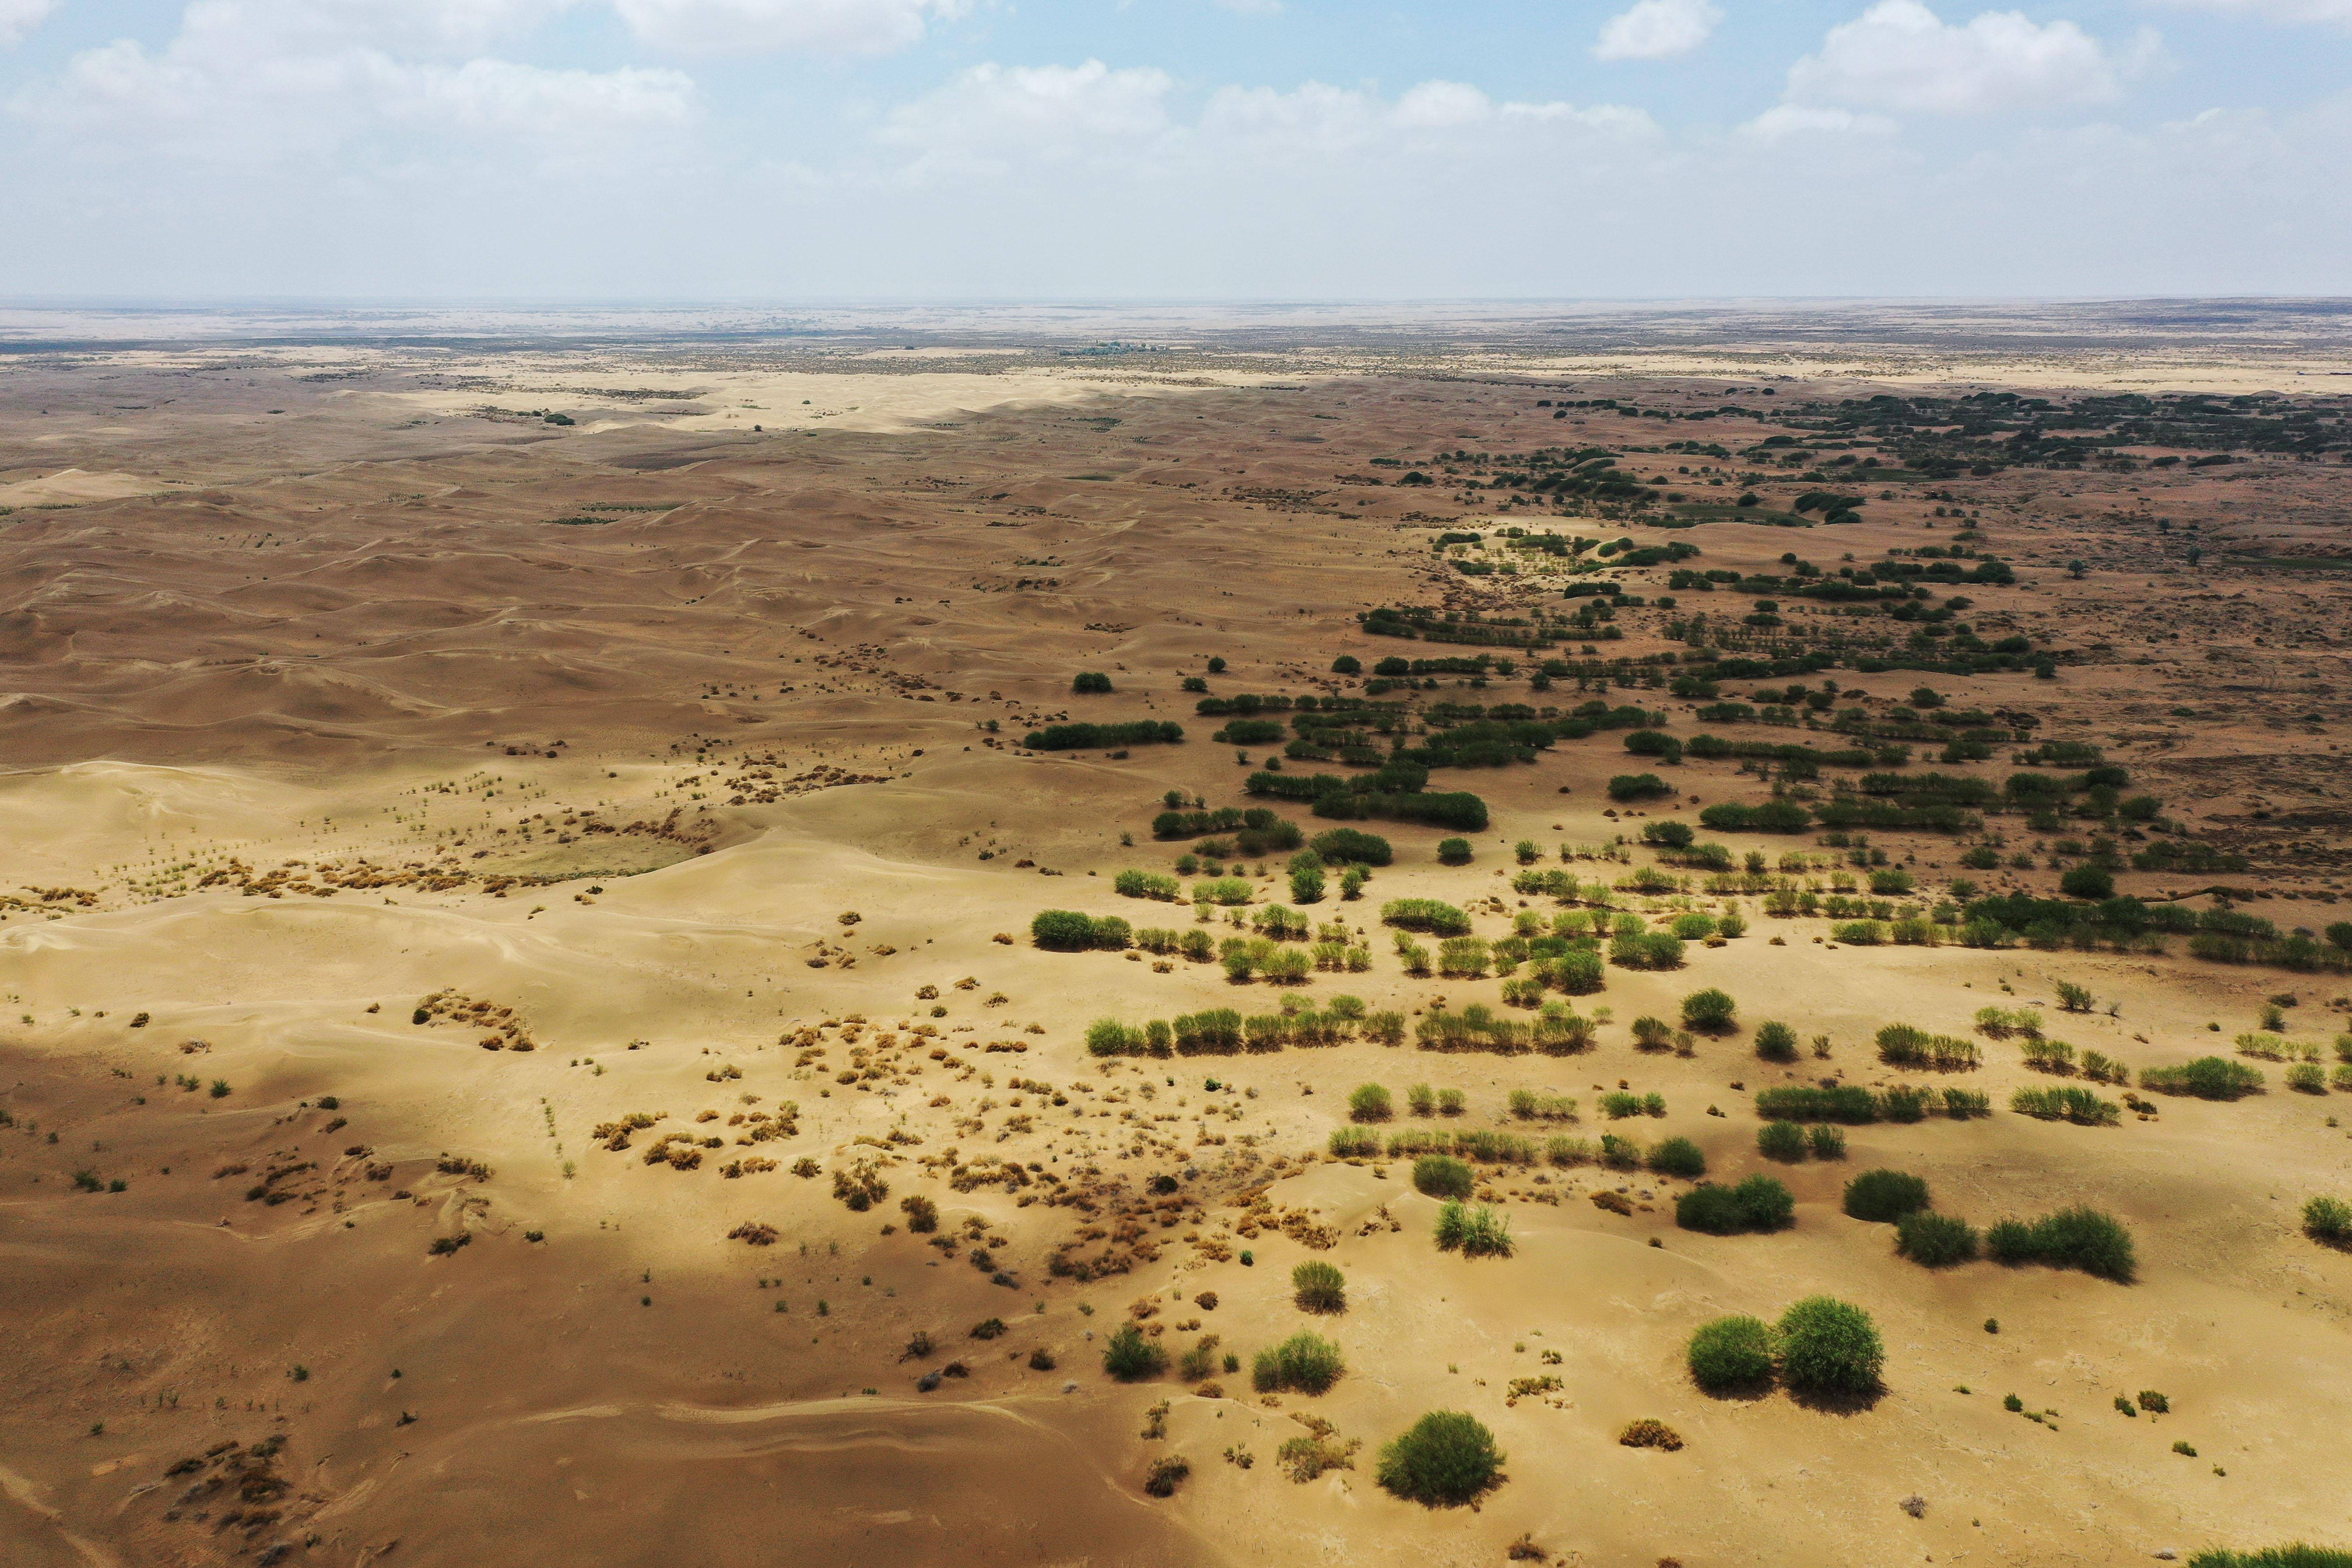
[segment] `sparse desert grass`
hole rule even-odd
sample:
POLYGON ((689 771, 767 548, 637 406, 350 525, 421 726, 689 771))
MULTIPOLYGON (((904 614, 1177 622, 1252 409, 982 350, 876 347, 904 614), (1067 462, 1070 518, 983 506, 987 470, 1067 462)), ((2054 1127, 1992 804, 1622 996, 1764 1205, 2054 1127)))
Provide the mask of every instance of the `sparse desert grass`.
POLYGON ((1398 1497, 1433 1506, 1454 1506, 1473 1501, 1499 1482, 1506 1456, 1499 1450, 1489 1429, 1468 1414, 1456 1411, 1437 1411, 1427 1414, 1381 1450, 1376 1473, 1380 1485, 1398 1497))
POLYGON ((1295 1303, 1301 1310, 1321 1313, 1337 1313, 1346 1310, 1345 1276, 1336 1266, 1319 1259, 1310 1259, 1295 1266, 1291 1277, 1295 1303))
POLYGON ((1573 1097, 1552 1095, 1522 1089, 1511 1090, 1507 1101, 1511 1115, 1521 1120, 1546 1121, 1575 1121, 1580 1102, 1573 1097))
POLYGON ((1778 1326, 1779 1373, 1783 1384, 1794 1393, 1822 1398, 1858 1398, 1878 1391, 1884 1368, 1884 1346, 1874 1321, 1862 1309, 1827 1296, 1815 1296, 1795 1303, 1784 1312, 1778 1326))
POLYGON ((1686 1363, 1695 1384, 1710 1394, 1727 1394, 1762 1390, 1772 1383, 1777 1370, 1772 1331, 1762 1321, 1748 1316, 1727 1316, 1710 1321, 1693 1333, 1685 1352, 1686 1363))

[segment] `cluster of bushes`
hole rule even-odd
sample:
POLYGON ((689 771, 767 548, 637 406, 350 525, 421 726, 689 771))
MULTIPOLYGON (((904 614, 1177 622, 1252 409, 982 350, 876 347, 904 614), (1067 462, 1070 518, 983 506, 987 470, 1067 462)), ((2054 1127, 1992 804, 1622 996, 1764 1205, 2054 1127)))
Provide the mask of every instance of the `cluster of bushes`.
POLYGON ((1388 840, 1377 835, 1352 828, 1332 828, 1318 834, 1309 841, 1309 847, 1327 863, 1384 867, 1392 863, 1393 852, 1388 840))
POLYGON ((1801 1163, 1810 1152, 1815 1159, 1843 1160, 1846 1152, 1844 1135, 1834 1126, 1822 1122, 1809 1128, 1790 1121, 1773 1121, 1758 1131, 1758 1150, 1764 1157, 1787 1163, 1801 1163))
POLYGON ((1483 1004, 1471 1004, 1457 1014, 1432 1006, 1414 1027, 1418 1048, 1443 1051, 1474 1050, 1514 1054, 1532 1049, 1552 1055, 1574 1054, 1591 1047, 1596 1032, 1592 1022, 1558 1003, 1546 1003, 1532 1019, 1523 1022, 1497 1015, 1483 1004))
POLYGON ((1610 962, 1621 967, 1640 970, 1667 971, 1680 968, 1684 961, 1684 940, 1671 931, 1621 931, 1612 936, 1609 952, 1610 962))
POLYGON ((2141 1087, 2158 1092, 2189 1096, 2213 1100, 2232 1100, 2263 1090, 2263 1075, 2243 1063, 2212 1055, 2174 1067, 2142 1068, 2140 1075, 2141 1087))
POLYGON ((1406 930, 1423 931, 1443 938, 1470 934, 1472 928, 1469 917, 1457 907, 1438 900, 1423 899, 1405 899, 1388 901, 1381 908, 1382 923, 1406 930))
POLYGON ((1234 833, 1239 854, 1251 858, 1297 849, 1303 841, 1302 830, 1270 809, 1260 807, 1243 809, 1227 807, 1212 810, 1183 811, 1172 809, 1160 813, 1153 818, 1152 831, 1156 838, 1173 840, 1194 838, 1212 834, 1234 833))
POLYGON ((1314 816, 1338 819, 1382 818, 1417 823, 1463 832, 1484 831, 1489 821, 1487 807, 1480 796, 1465 792, 1429 792, 1417 787, 1381 787, 1402 784, 1416 774, 1425 780, 1425 770, 1415 765, 1402 773, 1390 768, 1352 779, 1335 775, 1260 772, 1250 774, 1244 786, 1250 795, 1309 802, 1314 816))
MULTIPOLYGON (((1510 1132, 1480 1129, 1452 1131, 1412 1130, 1391 1133, 1387 1142, 1388 1158, 1422 1160, 1442 1157, 1481 1163, 1528 1166, 1542 1163, 1563 1169, 1596 1164, 1613 1170, 1634 1172, 1648 1167, 1653 1151, 1645 1151, 1638 1141, 1609 1132, 1598 1140, 1559 1134, 1540 1141, 1510 1132)), ((1675 1150, 1665 1156, 1667 1164, 1685 1165, 1687 1157, 1675 1150)), ((1678 1173, 1662 1168, 1659 1173, 1678 1173)))
POLYGON ((1975 1258, 1979 1243, 1976 1231, 1963 1220, 1933 1212, 1927 1182, 1914 1174, 1880 1168, 1856 1176, 1845 1187, 1842 1205, 1847 1215, 1866 1222, 1894 1225, 1897 1254, 1927 1268, 1941 1268, 1975 1258))
POLYGON ((1612 776, 1606 785, 1606 792, 1612 800, 1622 804, 1640 800, 1660 798, 1675 794, 1675 788, 1654 773, 1645 773, 1637 774, 1622 774, 1612 776))
POLYGON ((1676 1222, 1679 1227, 1717 1235, 1776 1231, 1792 1225, 1794 1200, 1790 1189, 1775 1177, 1757 1173, 1728 1187, 1704 1182, 1681 1194, 1676 1202, 1676 1222))
POLYGON ((1114 890, 1121 896, 1176 902, 1182 894, 1182 885, 1177 878, 1168 874, 1131 868, 1118 871, 1113 879, 1114 890))
POLYGON ((1433 1232, 1440 1249, 1459 1252, 1465 1258, 1512 1256, 1514 1246, 1507 1216, 1486 1205, 1473 1206, 1454 1199, 1442 1204, 1433 1232))
POLYGON ((1882 1120, 1903 1123, 1916 1122, 1933 1113, 1961 1121, 1990 1114, 1990 1107, 1983 1093, 1958 1089, 1932 1089, 1899 1084, 1877 1094, 1859 1086, 1841 1085, 1832 1087, 1780 1086, 1759 1090, 1755 1100, 1756 1113, 1767 1120, 1798 1122, 1836 1122, 1857 1126, 1882 1120))
POLYGON ((2076 1205, 2031 1221, 2003 1220, 1990 1226, 1984 1235, 1985 1251, 1994 1261, 2013 1267, 2034 1262, 2057 1268, 2073 1268, 2119 1283, 2130 1284, 2136 1276, 2136 1250, 2129 1230, 2110 1215, 2085 1206, 2076 1205))
POLYGON ((1346 1371, 1343 1354, 1334 1342, 1310 1331, 1302 1331, 1271 1349, 1260 1352, 1254 1359, 1252 1372, 1253 1386, 1261 1393, 1294 1392, 1318 1395, 1328 1391, 1346 1371))
POLYGON ((2089 1089, 2072 1085, 2060 1087, 2018 1089, 2011 1097, 2011 1109, 2015 1112, 2045 1121, 2062 1120, 2079 1125, 2096 1127, 2119 1123, 2121 1106, 2102 1099, 2089 1089))
POLYGON ((1775 800, 1754 805, 1724 802, 1704 808, 1700 814, 1700 824, 1711 831, 1786 834, 1803 833, 1812 826, 1812 816, 1804 806, 1786 800, 1775 800))
POLYGON ((1303 1007, 1246 1017, 1233 1009, 1212 1009, 1133 1026, 1108 1017, 1091 1024, 1086 1037, 1088 1052, 1097 1057, 1193 1055, 1268 1051, 1289 1046, 1314 1047, 1332 1045, 1358 1036, 1389 1046, 1402 1043, 1403 1017, 1393 1011, 1370 1011, 1356 998, 1338 995, 1324 1013, 1303 1007))
POLYGON ((1824 1295, 1795 1302, 1772 1327, 1753 1317, 1738 1316, 1715 1319, 1695 1331, 1686 1350, 1686 1363, 1695 1383, 1707 1393, 1721 1394, 1760 1394, 1777 1382, 1801 1396, 1833 1399, 1866 1398, 1879 1391, 1884 1367, 1884 1346, 1874 1322, 1864 1310, 1824 1295))
POLYGON ((1117 917, 1093 917, 1078 911, 1048 909, 1033 917, 1030 935, 1034 945, 1044 950, 1071 952, 1093 950, 1120 951, 1129 946, 1133 931, 1128 921, 1117 917))
POLYGON ((1183 728, 1171 721, 1139 721, 1110 723, 1076 722, 1054 724, 1028 734, 1023 743, 1031 750, 1057 751, 1118 747, 1146 743, 1175 743, 1183 741, 1183 728))
POLYGON ((1929 1033, 1907 1025, 1889 1024, 1877 1032, 1876 1044, 1880 1059, 1891 1066, 1953 1070, 1975 1068, 1981 1064, 1979 1047, 1972 1041, 1929 1033))

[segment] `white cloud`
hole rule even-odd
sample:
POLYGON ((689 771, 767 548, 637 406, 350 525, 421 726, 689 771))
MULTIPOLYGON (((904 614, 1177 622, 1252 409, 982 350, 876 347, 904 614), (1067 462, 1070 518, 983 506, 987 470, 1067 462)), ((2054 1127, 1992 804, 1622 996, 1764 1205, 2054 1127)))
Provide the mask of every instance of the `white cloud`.
POLYGON ((58 0, 0 0, 0 47, 15 44, 32 32, 56 9, 58 0))
POLYGON ((1841 109, 1783 104, 1769 110, 1740 128, 1741 134, 1768 141, 1778 141, 1796 136, 1822 135, 1885 134, 1895 130, 1895 122, 1881 116, 1857 113, 1841 109))
POLYGON ((1494 116, 1494 103, 1483 90, 1466 84, 1443 80, 1431 80, 1412 87, 1402 95, 1392 114, 1396 124, 1411 128, 1435 129, 1480 122, 1494 116))
POLYGON ((1638 0, 1634 5, 1606 22, 1592 53, 1601 60, 1660 60, 1685 55, 1703 45, 1723 19, 1723 12, 1708 0, 1638 0))
POLYGON ((2119 96, 2118 69, 2100 43, 2068 20, 2039 26, 2018 12, 1984 13, 1964 26, 1947 25, 1919 0, 1882 0, 1860 17, 1830 29, 1819 52, 1800 60, 1789 72, 1789 97, 1795 102, 1953 114, 2038 110, 2110 101, 2119 96))
POLYGON ((2176 6, 2213 11, 2233 16, 2245 16, 2280 24, 2316 24, 2352 27, 2352 0, 2164 0, 2176 6))
POLYGON ((931 19, 952 19, 967 10, 966 0, 612 0, 615 9, 635 35, 661 47, 687 52, 791 49, 848 54, 876 54, 903 48, 921 40, 931 19))
POLYGON ((933 163, 950 164, 1027 156, 1048 160, 1094 159, 1124 151, 1126 144, 1159 136, 1171 124, 1165 100, 1175 87, 1172 77, 1153 68, 1112 69, 1097 59, 1075 67, 1008 67, 989 63, 969 68, 942 89, 892 111, 880 132, 885 142, 918 149, 933 163))

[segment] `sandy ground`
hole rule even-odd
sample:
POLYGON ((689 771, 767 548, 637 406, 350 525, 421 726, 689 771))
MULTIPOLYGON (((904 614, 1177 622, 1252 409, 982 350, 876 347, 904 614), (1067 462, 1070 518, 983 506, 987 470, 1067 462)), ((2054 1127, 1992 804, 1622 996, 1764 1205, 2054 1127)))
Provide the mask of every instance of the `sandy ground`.
MULTIPOLYGON (((1183 928, 1190 910, 1116 896, 1114 873, 1174 862, 1149 828, 1165 791, 1240 805, 1243 768, 1184 692, 1340 692, 1332 659, 1470 651, 1365 636, 1356 613, 1403 602, 1526 612, 1568 578, 1468 579, 1433 562, 1434 531, 1501 522, 1700 546, 1696 565, 1756 571, 1924 543, 1941 502, 1915 486, 1835 531, 1716 521, 1673 532, 1360 481, 1379 459, 1593 442, 1700 491, 1714 458, 1661 451, 1655 425, 1593 409, 1554 422, 1527 391, 1570 362, 1424 345, 1426 364, 1345 373, 1311 341, 1283 375, 1265 340, 1202 342, 1168 374, 950 364, 1007 351, 930 322, 923 371, 873 371, 890 336, 835 345, 843 368, 688 363, 699 349, 606 353, 166 350, 0 370, 0 475, 36 485, 0 522, 0 1537, 11 1563, 1495 1563, 1516 1539, 1582 1564, 2125 1563, 2215 1543, 2349 1538, 2352 1262, 2300 1234, 2305 1198, 2352 1193, 2352 1143, 2330 1097, 2273 1091, 2091 1129, 2016 1116, 1853 1128, 1844 1162, 1762 1162, 1752 1096, 1780 1081, 2034 1086, 2011 1040, 1966 1075, 1896 1073, 1870 1043, 1889 1021, 1965 1037, 1982 1005, 2056 1007, 2061 980, 2098 998, 2051 1031, 2145 1068, 2228 1048, 2273 994, 2294 994, 2291 1034, 2332 1058, 2346 979, 2142 954, 1832 945, 1828 921, 1767 917, 1668 973, 1610 970, 1597 1047, 1561 1058, 1343 1045, 1174 1061, 1089 1059, 1087 1025, 1280 1002, 1204 964, 1034 949, 1030 917, 1055 906, 1183 928), (1676 1180, 1579 1166, 1489 1169, 1517 1254, 1474 1262, 1437 1250, 1407 1162, 1324 1158, 1353 1087, 1460 1089, 1465 1114, 1390 1125, 1601 1134, 1605 1090, 1662 1094, 1635 1135, 1694 1139, 1721 1180, 1771 1169, 1799 1200, 1793 1229, 1727 1238, 1675 1228, 1676 1180), (1838 1207, 1845 1178, 1880 1164, 1913 1171, 1976 1224, 2089 1202, 2133 1227, 2138 1282, 1980 1263, 1930 1273, 1838 1207), (1885 1393, 1852 1409, 1702 1394, 1681 1365, 1696 1324, 1826 1291, 1866 1307, 1886 1341, 1885 1393), (1373 1483, 1377 1448, 1432 1408, 1469 1409, 1496 1431, 1509 1477, 1475 1509, 1424 1510, 1373 1483), (1340 1342, 1349 1373, 1321 1397, 1253 1392, 1249 1358, 1304 1325, 1340 1342), (1187 743, 1044 756, 1014 742, 1060 717, 1182 721, 1187 743), (1132 1316, 1174 1352, 1217 1335, 1208 1381, 1108 1379, 1104 1337, 1132 1316), (1628 1026, 1711 984, 1738 997, 1743 1032, 1646 1053, 1628 1026), (1318 1257, 1346 1271, 1348 1310, 1313 1319, 1289 1300, 1292 1265, 1318 1257), (1353 1463, 1297 1482, 1276 1458, 1320 1419, 1353 1463), (1785 1069, 1756 1059, 1744 1030, 1769 1017, 1830 1045, 1785 1069), (694 392, 700 414, 599 413, 596 388, 694 392), (1530 1130, 1506 1105, 1517 1088, 1576 1097, 1580 1121, 1530 1130), (719 1140, 690 1170, 644 1157, 670 1132, 719 1140), (856 1212, 832 1187, 866 1160, 888 1194, 856 1212), (1617 1444, 1645 1415, 1686 1439, 1671 1454, 1617 1444), (1171 1499, 1142 1489, 1165 1456, 1192 1467, 1171 1499), (908 1233, 908 1195, 937 1202, 940 1231, 908 1233), (2165 1392, 2170 1415, 2118 1413, 2143 1388, 2165 1392), (1074 696, 1077 670, 1110 672, 1114 696, 1074 696)), ((2324 550, 2345 509, 2345 470, 2266 458, 2242 470, 2016 471, 1953 484, 2019 583, 1970 592, 1986 635, 2014 626, 2066 653, 2060 679, 1934 677, 1954 703, 2032 711, 2041 738, 2100 742, 2200 836, 2248 855, 2249 907, 2286 928, 2326 926, 2343 895, 2346 598, 2335 577, 2247 563, 2250 552, 2324 550), (2193 572, 2153 519, 2209 527, 2193 572)), ((1311 906, 1361 937, 1372 967, 1298 988, 1405 1012, 1500 1001, 1498 980, 1409 976, 1378 921, 1385 899, 1447 899, 1497 937, 1518 911, 1510 846, 1595 847, 1635 829, 1601 787, 1630 762, 1607 731, 1512 767, 1438 773, 1493 807, 1467 867, 1438 864, 1435 830, 1374 823, 1399 852, 1357 900, 1311 906)), ((1575 396, 1711 408, 1733 383, 1582 363, 1575 396)), ((1966 873, 1949 838, 1872 837, 1923 883, 2052 889, 2049 865, 1966 873)), ((1673 813, 1764 793, 1730 763, 1690 762, 1673 813)), ((1666 650, 1665 613, 1642 606, 1603 654, 1666 650)), ((1418 699, 1550 704, 1517 675, 1418 699)), ((1846 374, 1780 385, 1782 403, 1877 389, 1846 374)), ((2125 872, 2126 891, 2186 895, 2213 877, 2125 872)), ((1692 432, 1736 450, 1775 426, 1726 416, 1692 432)), ((1835 670, 1885 707, 1921 678, 1835 670)), ((1694 702, 1637 689, 1678 731, 1699 729, 1694 702)), ((1729 835, 1770 855, 1832 847, 1729 835)))

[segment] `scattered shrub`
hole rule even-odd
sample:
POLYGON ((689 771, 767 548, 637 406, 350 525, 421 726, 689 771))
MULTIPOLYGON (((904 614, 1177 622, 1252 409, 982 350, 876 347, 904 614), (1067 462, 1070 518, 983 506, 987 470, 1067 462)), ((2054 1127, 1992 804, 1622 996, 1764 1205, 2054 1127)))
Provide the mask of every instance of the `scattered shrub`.
POLYGON ((1619 1432, 1618 1442, 1622 1446, 1636 1447, 1651 1447, 1671 1452, 1679 1450, 1685 1444, 1680 1435, 1665 1424, 1654 1418, 1639 1418, 1630 1423, 1619 1432))
POLYGON ((1122 1382, 1133 1382, 1159 1375, 1166 1367, 1169 1356, 1157 1342, 1145 1337, 1138 1324, 1131 1322, 1121 1324, 1108 1339, 1102 1363, 1106 1373, 1122 1382))
POLYGON ((2013 1093, 2010 1106, 2014 1112, 2046 1121, 2063 1120, 2084 1126, 2113 1125, 2119 1121, 2121 1107, 2115 1102, 2105 1100, 2087 1089, 2071 1085, 2053 1088, 2021 1088, 2013 1093))
POLYGON ((1776 1371, 1771 1331, 1760 1320, 1745 1316, 1726 1316, 1705 1323, 1694 1333, 1687 1347, 1686 1361, 1693 1380, 1702 1390, 1716 1394, 1759 1390, 1770 1384, 1776 1371))
POLYGON ((1455 837, 1441 839, 1436 846, 1436 857, 1441 863, 1451 866, 1467 865, 1473 858, 1473 849, 1467 839, 1455 837))
POLYGON ((1778 1063, 1792 1062, 1798 1059, 1798 1037, 1793 1028, 1784 1023, 1768 1021, 1759 1025, 1755 1037, 1755 1053, 1760 1059, 1778 1063))
POLYGON ((1673 1137, 1662 1141, 1650 1151, 1647 1162, 1650 1171, 1659 1174, 1688 1179, 1703 1175, 1706 1169, 1706 1158, 1696 1143, 1687 1138, 1673 1137))
POLYGON ((1301 1331, 1270 1350, 1259 1352, 1253 1363, 1253 1384, 1260 1393, 1292 1391, 1314 1394, 1325 1393, 1346 1371, 1343 1354, 1334 1342, 1309 1331, 1301 1331))
POLYGON ((1843 1207, 1847 1215, 1867 1222, 1892 1223, 1909 1214, 1930 1207, 1927 1183, 1914 1174, 1881 1168, 1858 1174, 1848 1183, 1843 1192, 1843 1207))
POLYGON ((1796 1302, 1783 1313, 1779 1325, 1779 1369, 1781 1381, 1795 1393, 1821 1397, 1845 1398, 1866 1396, 1878 1391, 1884 1362, 1883 1342, 1869 1315, 1857 1307, 1823 1295, 1796 1302))
POLYGON ((1336 1313, 1344 1310, 1346 1305, 1344 1275, 1337 1267, 1328 1262, 1318 1259, 1303 1262, 1295 1267, 1291 1275, 1295 1302, 1301 1310, 1323 1313, 1336 1313))
POLYGON ((1424 1415, 1413 1426, 1381 1449, 1376 1473, 1380 1484, 1396 1496, 1432 1506, 1469 1503, 1499 1482, 1505 1458, 1488 1429, 1465 1412, 1440 1411, 1424 1415))
POLYGON ((1682 1016, 1685 1027, 1710 1032, 1721 1032, 1731 1027, 1736 1013, 1736 1002, 1727 993, 1717 988, 1707 988, 1687 994, 1682 1002, 1682 1016))
POLYGON ((1921 1208, 1902 1215, 1896 1222, 1896 1249, 1899 1254, 1927 1268, 1939 1268, 1974 1259, 1979 1251, 1979 1237, 1975 1229, 1961 1219, 1921 1208))
POLYGON ((2120 1283, 2130 1284, 2136 1275, 2136 1250, 2128 1229, 2110 1215, 2085 1206, 2075 1206, 2032 1221, 2002 1220, 1990 1228, 1984 1236, 1985 1251, 1994 1261, 2011 1266, 2036 1262, 2053 1268, 2073 1268, 2120 1283))
POLYGON ((1506 1216, 1486 1205, 1473 1208, 1461 1201, 1450 1201, 1442 1205, 1435 1227, 1436 1241, 1441 1249, 1460 1252, 1466 1258, 1511 1256, 1515 1246, 1506 1216))
POLYGON ((1360 1122, 1386 1121, 1394 1114, 1390 1092, 1381 1085, 1368 1083, 1358 1087, 1349 1094, 1349 1104, 1351 1120, 1360 1122))
POLYGON ((1768 1123, 1759 1131, 1757 1142, 1759 1153, 1769 1159, 1787 1163, 1801 1162, 1806 1156, 1808 1145, 1805 1130, 1796 1122, 1780 1121, 1768 1123))
POLYGON ((1368 1128, 1359 1127, 1337 1128, 1330 1133, 1328 1145, 1329 1152, 1335 1157, 1344 1159, 1376 1158, 1381 1152, 1381 1140, 1378 1134, 1368 1128))
POLYGON ((1468 1198, 1475 1188, 1475 1177, 1469 1165, 1458 1159, 1445 1155, 1431 1155, 1415 1160, 1412 1179, 1416 1189, 1428 1196, 1458 1201, 1468 1198))
POLYGON ((2302 1211, 2303 1228, 2307 1236, 2322 1244, 2341 1248, 2352 1247, 2352 1205, 2328 1195, 2315 1195, 2307 1201, 2302 1211))
POLYGON ((1826 1124, 1816 1124, 1808 1130, 1807 1138, 1815 1158, 1824 1160, 1843 1160, 1846 1156, 1845 1136, 1838 1127, 1826 1124))
POLYGON ((1805 1086, 1782 1086, 1759 1090, 1754 1098, 1757 1113, 1766 1119, 1802 1121, 1833 1121, 1858 1125, 1877 1120, 1880 1101, 1864 1087, 1847 1085, 1826 1089, 1805 1086))
POLYGON ((1787 1227, 1793 1220, 1793 1197, 1785 1184, 1773 1177, 1759 1173, 1750 1175, 1730 1188, 1703 1182, 1676 1199, 1676 1223, 1682 1228, 1718 1235, 1772 1231, 1787 1227))
POLYGON ((1049 910, 1034 916, 1031 927, 1032 941, 1035 946, 1051 951, 1121 950, 1129 945, 1132 931, 1128 922, 1117 917, 1090 917, 1079 911, 1049 910))
POLYGON ((2140 1075, 2141 1087, 2157 1092, 2189 1095, 2208 1100, 2232 1100, 2263 1090, 2263 1074, 2243 1063, 2211 1055, 2173 1068, 2144 1068, 2140 1075))
POLYGON ((1355 864, 1381 867, 1391 864, 1394 853, 1389 841, 1380 836, 1351 828, 1333 828, 1316 835, 1308 841, 1309 847, 1324 862, 1330 864, 1355 864))

